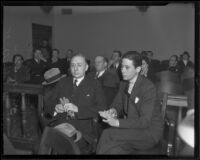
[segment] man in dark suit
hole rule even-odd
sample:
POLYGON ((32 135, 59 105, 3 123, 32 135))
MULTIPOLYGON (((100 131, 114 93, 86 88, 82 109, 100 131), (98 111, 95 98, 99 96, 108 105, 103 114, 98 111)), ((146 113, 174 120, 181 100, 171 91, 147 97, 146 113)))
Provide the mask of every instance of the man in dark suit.
POLYGON ((115 70, 118 75, 120 80, 124 79, 122 78, 121 67, 120 62, 122 54, 120 51, 114 50, 108 65, 108 68, 112 69, 114 72, 115 70))
POLYGON ((141 56, 138 52, 128 51, 122 58, 122 71, 123 79, 126 80, 121 82, 120 88, 116 97, 114 101, 111 106, 111 110, 99 112, 100 116, 104 118, 104 122, 110 125, 112 127, 103 131, 99 143, 97 147, 97 154, 134 154, 134 149, 147 149, 152 147, 157 144, 160 139, 162 135, 163 129, 163 123, 161 114, 161 110, 157 96, 156 89, 152 82, 145 78, 139 75, 141 68, 141 56))
POLYGON ((95 70, 94 72, 90 72, 89 75, 90 76, 94 79, 95 79, 99 80, 103 88, 104 94, 106 98, 107 106, 110 106, 112 102, 115 97, 118 90, 120 81, 118 76, 116 72, 112 71, 112 70, 107 68, 108 64, 108 60, 103 56, 97 56, 95 59, 95 70))
POLYGON ((161 68, 160 63, 160 61, 156 59, 153 59, 154 53, 151 51, 147 51, 147 56, 149 60, 149 68, 150 68, 155 72, 159 72, 161 68))
POLYGON ((40 84, 44 81, 43 73, 44 75, 44 73, 47 69, 47 63, 46 59, 44 59, 43 55, 42 57, 41 50, 38 48, 37 48, 33 50, 33 58, 31 59, 29 59, 25 61, 25 65, 27 65, 30 69, 30 81, 27 83, 40 84))
POLYGON ((104 97, 102 88, 98 81, 86 76, 85 74, 88 68, 88 66, 85 57, 82 55, 75 55, 71 60, 70 69, 73 77, 67 77, 60 80, 53 90, 53 94, 47 103, 45 107, 48 107, 47 111, 52 115, 54 115, 54 117, 57 121, 52 125, 54 126, 58 124, 66 122, 71 124, 78 130, 82 133, 83 137, 78 143, 79 146, 83 154, 87 153, 89 148, 90 144, 92 144, 95 137, 95 132, 92 123, 92 119, 98 116, 98 111, 106 109, 105 97, 104 97))

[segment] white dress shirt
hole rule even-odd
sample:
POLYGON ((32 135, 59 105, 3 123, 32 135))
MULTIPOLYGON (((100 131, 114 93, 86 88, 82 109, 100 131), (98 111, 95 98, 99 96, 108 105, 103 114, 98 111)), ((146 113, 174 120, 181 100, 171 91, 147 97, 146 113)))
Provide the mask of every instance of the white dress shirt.
POLYGON ((106 70, 104 70, 100 72, 97 72, 97 76, 98 74, 97 78, 101 77, 104 73, 106 70))
POLYGON ((77 80, 76 85, 79 86, 79 85, 84 78, 86 76, 84 76, 80 78, 73 78, 73 84, 75 80, 77 80))
POLYGON ((129 81, 129 84, 128 93, 131 94, 132 90, 137 79, 138 75, 137 74, 134 78, 129 81))

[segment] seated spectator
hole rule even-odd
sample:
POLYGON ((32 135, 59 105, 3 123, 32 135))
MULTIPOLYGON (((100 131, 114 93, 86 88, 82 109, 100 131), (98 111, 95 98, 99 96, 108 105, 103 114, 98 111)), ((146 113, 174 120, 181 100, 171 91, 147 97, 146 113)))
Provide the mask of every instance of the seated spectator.
POLYGON ((4 80, 7 82, 17 82, 22 83, 30 80, 30 69, 26 66, 23 64, 24 60, 23 56, 19 54, 17 54, 13 56, 12 65, 8 66, 10 67, 5 68, 4 80))
POLYGON ((172 55, 169 60, 165 61, 162 61, 161 67, 162 65, 162 70, 168 70, 175 73, 180 73, 180 67, 178 65, 178 56, 176 55, 172 55))
POLYGON ((62 60, 61 58, 62 64, 61 73, 69 75, 71 75, 70 68, 70 64, 71 58, 72 58, 74 54, 72 49, 68 49, 64 58, 62 60))
POLYGON ((90 73, 89 76, 90 76, 95 79, 99 80, 102 85, 104 92, 104 94, 106 98, 107 106, 111 105, 112 102, 115 96, 119 86, 120 81, 118 76, 117 73, 108 68, 107 69, 108 64, 108 60, 105 57, 101 56, 97 56, 95 59, 95 71, 90 73))
MULTIPOLYGON (((53 49, 52 52, 52 56, 51 60, 48 64, 48 68, 47 66, 48 69, 55 68, 59 68, 60 72, 61 71, 63 66, 61 65, 63 65, 62 62, 62 61, 59 57, 60 51, 57 49, 53 49)), ((62 72, 61 72, 61 73, 65 74, 62 72)))
POLYGON ((115 50, 115 52, 114 50, 110 60, 108 64, 108 68, 115 70, 118 74, 120 79, 121 80, 122 80, 121 67, 120 62, 122 54, 120 51, 115 50))
POLYGON ((178 62, 178 66, 180 67, 180 72, 183 73, 186 67, 189 67, 194 68, 194 64, 189 60, 190 58, 190 56, 188 52, 186 50, 182 55, 182 60, 178 62))
POLYGON ((147 56, 147 51, 142 51, 141 54, 142 57, 147 56))
POLYGON ((79 54, 74 56, 71 60, 70 69, 73 76, 63 78, 59 81, 55 87, 52 92, 53 94, 49 99, 46 104, 51 109, 50 113, 54 118, 54 122, 49 125, 56 126, 62 123, 69 123, 73 125, 76 129, 82 133, 82 139, 77 142, 77 144, 80 148, 82 154, 88 154, 90 149, 93 144, 95 138, 96 138, 94 126, 92 125, 93 119, 97 117, 100 110, 104 110, 106 106, 105 99, 102 88, 99 82, 89 77, 85 74, 88 68, 87 64, 86 59, 83 55, 79 54))
POLYGON ((51 49, 50 45, 49 45, 47 40, 43 40, 42 43, 41 48, 40 46, 41 52, 41 53, 43 57, 46 61, 50 61, 51 57, 51 49))
POLYGON ((143 56, 142 59, 142 64, 140 74, 141 75, 147 78, 153 82, 154 84, 156 81, 156 77, 154 72, 149 66, 149 59, 145 56, 143 56))
POLYGON ((44 75, 44 73, 47 69, 47 63, 46 59, 42 56, 41 51, 42 50, 38 49, 39 48, 33 50, 33 58, 31 59, 29 59, 25 61, 26 65, 30 68, 30 73, 31 75, 29 83, 37 84, 41 84, 44 80, 43 73, 44 75))
POLYGON ((163 132, 163 123, 160 106, 159 100, 157 96, 156 89, 152 82, 145 78, 139 75, 141 69, 142 61, 141 56, 138 52, 129 51, 123 55, 122 60, 122 73, 124 81, 121 82, 119 90, 109 110, 105 111, 99 112, 100 116, 104 118, 103 121, 104 122, 111 126, 111 127, 104 130, 99 141, 97 148, 97 154, 134 154, 135 149, 148 149, 154 147, 159 141, 162 136, 163 132))
POLYGON ((150 67, 155 73, 160 71, 160 61, 155 59, 153 59, 154 53, 151 51, 147 51, 147 56, 149 60, 149 65, 150 67))

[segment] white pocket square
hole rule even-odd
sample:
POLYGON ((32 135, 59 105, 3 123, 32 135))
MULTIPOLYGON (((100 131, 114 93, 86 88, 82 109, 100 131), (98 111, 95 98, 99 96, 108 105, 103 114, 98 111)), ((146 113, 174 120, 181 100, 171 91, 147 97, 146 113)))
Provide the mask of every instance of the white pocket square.
POLYGON ((135 99, 135 103, 138 103, 139 102, 139 98, 137 96, 135 99))

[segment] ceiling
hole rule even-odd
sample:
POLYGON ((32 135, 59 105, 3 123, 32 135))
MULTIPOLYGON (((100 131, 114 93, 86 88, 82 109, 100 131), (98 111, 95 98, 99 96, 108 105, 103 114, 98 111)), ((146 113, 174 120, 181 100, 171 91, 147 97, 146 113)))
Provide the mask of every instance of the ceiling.
MULTIPOLYGON (((64 9, 72 9, 72 14, 87 14, 100 13, 111 12, 122 11, 136 9, 136 7, 134 6, 54 6, 50 13, 53 13, 57 15, 57 14, 61 14, 61 11, 64 9)), ((36 14, 40 14, 43 12, 40 7, 41 6, 4 6, 4 14, 36 14)))

